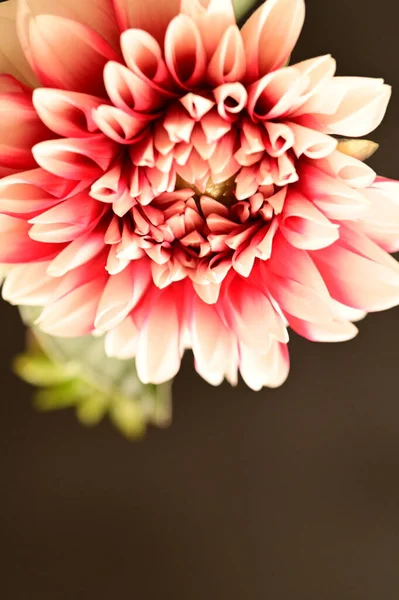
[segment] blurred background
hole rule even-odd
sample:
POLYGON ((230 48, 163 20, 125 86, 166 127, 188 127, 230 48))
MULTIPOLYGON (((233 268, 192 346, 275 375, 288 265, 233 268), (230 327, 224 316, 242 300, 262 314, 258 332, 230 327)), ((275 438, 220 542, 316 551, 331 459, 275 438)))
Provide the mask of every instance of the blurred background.
MULTIPOLYGON (((211 388, 194 373, 190 354, 174 384, 174 423, 166 430, 151 428, 142 442, 127 442, 107 421, 90 430, 79 425, 72 411, 38 414, 31 405, 32 389, 12 375, 10 361, 24 346, 24 332, 16 309, 0 302, 0 370, 0 541, 2 552, 0 571, 0 597, 5 600, 120 600, 124 598, 190 600, 396 600, 399 596, 399 436, 398 367, 399 309, 370 316, 360 324, 360 335, 346 344, 316 344, 291 336, 292 375, 281 389, 253 393, 244 386, 211 388)), ((307 0, 307 20, 293 62, 330 52, 337 60, 339 74, 385 77, 395 90, 385 122, 373 136, 382 146, 369 163, 382 175, 399 179, 399 45, 397 0, 307 0)))

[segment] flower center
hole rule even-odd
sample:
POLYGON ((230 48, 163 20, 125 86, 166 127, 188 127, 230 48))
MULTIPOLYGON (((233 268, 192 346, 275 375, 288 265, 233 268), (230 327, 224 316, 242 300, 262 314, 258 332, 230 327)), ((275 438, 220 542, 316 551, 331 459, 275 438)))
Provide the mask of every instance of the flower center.
POLYGON ((210 177, 203 194, 195 185, 191 184, 178 175, 176 179, 176 190, 191 188, 195 193, 195 200, 199 201, 202 196, 207 196, 219 202, 225 206, 229 207, 237 201, 234 191, 236 186, 235 182, 236 174, 225 181, 215 184, 210 177))

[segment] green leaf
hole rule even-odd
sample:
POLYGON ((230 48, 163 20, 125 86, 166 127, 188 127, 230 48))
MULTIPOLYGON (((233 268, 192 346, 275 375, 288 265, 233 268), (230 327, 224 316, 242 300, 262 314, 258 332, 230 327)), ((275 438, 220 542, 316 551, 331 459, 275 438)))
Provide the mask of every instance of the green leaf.
POLYGON ((236 18, 238 22, 242 20, 245 17, 250 14, 250 13, 258 4, 257 0, 233 0, 233 4, 236 15, 236 18))
POLYGON ((31 352, 16 359, 16 370, 20 376, 31 383, 49 388, 36 392, 35 403, 42 411, 76 406, 76 413, 80 422, 85 425, 95 425, 108 413, 117 428, 129 439, 142 436, 149 423, 162 427, 169 425, 171 420, 171 382, 160 385, 144 385, 137 376, 134 360, 121 360, 107 357, 104 348, 104 341, 103 337, 85 336, 78 338, 60 338, 47 335, 34 325, 41 309, 30 307, 20 307, 22 318, 37 342, 30 340, 31 352), (42 354, 38 354, 37 343, 42 350, 42 354))

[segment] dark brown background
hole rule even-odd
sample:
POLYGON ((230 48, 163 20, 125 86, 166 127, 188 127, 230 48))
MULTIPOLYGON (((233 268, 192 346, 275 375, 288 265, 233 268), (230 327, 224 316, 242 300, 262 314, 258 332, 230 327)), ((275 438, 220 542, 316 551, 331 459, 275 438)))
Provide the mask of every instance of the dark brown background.
MULTIPOLYGON (((195 376, 189 356, 174 386, 174 423, 168 431, 151 430, 143 443, 128 443, 106 423, 91 431, 80 427, 71 412, 39 416, 30 405, 30 389, 11 374, 8 361, 23 347, 23 333, 16 310, 1 303, 0 452, 0 542, 2 551, 0 597, 5 600, 121 600, 126 598, 192 600, 397 600, 399 596, 399 488, 398 309, 369 316, 360 326, 360 337, 346 344, 316 345, 294 337, 291 343, 292 373, 282 389, 254 394, 243 386, 212 388, 195 376)), ((399 45, 397 0, 308 0, 308 18, 295 58, 300 59, 330 52, 338 59, 339 73, 384 77, 396 89, 385 123, 373 137, 383 145, 371 164, 383 175, 399 178, 398 138, 399 134, 399 45)))

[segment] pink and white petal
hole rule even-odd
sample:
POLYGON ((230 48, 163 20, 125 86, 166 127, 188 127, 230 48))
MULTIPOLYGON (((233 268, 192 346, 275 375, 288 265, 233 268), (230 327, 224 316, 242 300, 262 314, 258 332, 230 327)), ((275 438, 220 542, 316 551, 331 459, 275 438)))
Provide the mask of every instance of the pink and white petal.
POLYGON ((91 333, 94 328, 94 321, 102 291, 103 291, 106 279, 104 276, 85 283, 67 294, 47 305, 42 312, 36 323, 42 331, 51 335, 62 337, 77 337, 91 333))
POLYGON ((353 339, 358 333, 357 327, 352 323, 348 321, 341 321, 335 320, 326 324, 317 324, 302 320, 291 316, 286 313, 286 315, 289 325, 296 333, 309 340, 315 342, 341 342, 353 339))
POLYGON ((18 38, 16 24, 17 4, 17 0, 11 0, 0 4, 0 73, 7 73, 14 76, 19 80, 30 86, 34 87, 39 84, 34 74, 27 61, 18 38))
POLYGON ((189 16, 196 24, 201 34, 208 57, 210 60, 226 30, 232 26, 236 26, 236 20, 233 6, 231 0, 182 0, 180 9, 181 13, 189 16))
POLYGON ((391 87, 385 84, 382 79, 377 79, 357 77, 335 77, 325 87, 323 91, 328 102, 326 103, 327 109, 325 114, 323 107, 314 107, 314 112, 322 113, 315 115, 322 125, 325 133, 343 135, 347 137, 360 137, 369 133, 378 127, 385 114, 391 94, 391 87), (336 98, 340 101, 332 113, 328 107, 331 98, 336 98))
POLYGON ((375 181, 376 173, 370 167, 361 161, 336 149, 330 156, 313 161, 313 166, 332 176, 341 179, 351 187, 356 188, 364 188, 369 186, 375 181))
POLYGON ((311 164, 302 164, 299 169, 299 182, 298 187, 303 195, 312 201, 328 218, 339 221, 352 220, 363 218, 367 215, 370 209, 371 202, 358 190, 354 189, 348 185, 342 180, 330 175, 311 164))
POLYGON ((172 379, 178 372, 181 360, 180 336, 181 323, 180 303, 176 297, 175 286, 171 286, 154 294, 145 308, 146 315, 140 326, 136 357, 136 365, 138 376, 143 383, 159 384, 172 379))
POLYGON ((132 318, 128 316, 126 319, 107 333, 105 337, 105 351, 107 356, 122 359, 127 359, 134 358, 137 348, 138 336, 139 332, 132 318))
POLYGON ((239 341, 263 353, 267 351, 273 338, 284 343, 288 343, 288 335, 283 322, 273 307, 269 299, 257 288, 252 286, 242 278, 236 276, 226 288, 222 298, 222 304, 217 306, 222 313, 225 320, 239 341))
POLYGON ((176 83, 184 89, 194 89, 200 85, 204 80, 207 66, 207 58, 201 35, 195 23, 186 15, 180 14, 171 21, 166 32, 165 39, 165 61, 172 76, 176 83))
POLYGON ((274 388, 281 386, 288 377, 290 367, 288 349, 286 344, 282 344, 276 341, 273 341, 267 354, 261 354, 250 347, 240 344, 239 350, 240 358, 240 372, 246 384, 255 391, 259 391, 263 386, 274 388))
POLYGON ((144 3, 130 0, 113 0, 113 2, 117 18, 121 31, 132 29, 141 29, 151 34, 158 42, 162 44, 164 39, 165 33, 169 23, 175 16, 179 14, 180 4, 180 0, 148 0, 144 3))
POLYGON ((119 61, 118 55, 104 39, 89 27, 73 20, 45 14, 33 15, 25 0, 21 0, 18 16, 18 31, 23 49, 32 69, 43 86, 94 94, 105 98, 106 94, 103 79, 103 70, 106 63, 110 60, 119 61))
POLYGON ((107 138, 101 134, 96 134, 83 138, 68 138, 52 140, 39 143, 32 148, 32 152, 37 164, 47 171, 60 177, 75 181, 79 181, 83 180, 89 182, 101 176, 109 167, 118 153, 118 147, 115 142, 107 138))
POLYGON ((305 17, 305 4, 303 0, 268 0, 257 9, 242 28, 241 33, 244 43, 247 61, 247 80, 253 81, 276 69, 282 67, 287 61, 299 37, 305 17))
POLYGON ((282 234, 278 233, 274 239, 272 257, 266 262, 260 264, 261 271, 265 284, 271 295, 281 308, 283 310, 299 318, 317 323, 325 323, 331 321, 334 315, 330 294, 316 266, 312 260, 308 252, 294 247, 288 243, 282 234))
POLYGON ((100 301, 95 321, 95 327, 97 331, 105 332, 117 326, 123 321, 139 302, 149 287, 151 280, 151 275, 150 266, 146 260, 132 262, 121 272, 115 275, 110 276, 106 285, 100 301))
POLYGON ((45 243, 59 243, 68 242, 77 238, 93 230, 104 213, 104 206, 91 198, 84 192, 60 203, 46 211, 32 218, 29 222, 32 226, 29 232, 30 239, 45 243))
POLYGON ((33 17, 41 15, 48 15, 72 20, 91 28, 95 31, 117 50, 119 49, 119 30, 114 11, 112 0, 95 0, 95 2, 90 2, 78 0, 37 0, 10 0, 18 6, 19 11, 28 11, 33 17))
POLYGON ((377 178, 373 185, 363 191, 364 195, 371 203, 371 207, 369 212, 365 218, 357 224, 358 230, 361 231, 386 251, 391 253, 399 251, 399 182, 381 178, 377 178))
POLYGON ((220 385, 225 377, 226 363, 231 360, 232 349, 234 346, 234 338, 221 321, 214 306, 210 306, 201 301, 199 297, 194 297, 193 302, 190 323, 191 344, 195 360, 195 367, 197 371, 206 381, 212 385, 220 385))
POLYGON ((50 301, 58 282, 47 274, 48 262, 38 262, 30 264, 18 265, 11 268, 7 275, 2 288, 2 296, 4 300, 14 305, 43 306, 50 301))
POLYGON ((245 53, 241 36, 238 27, 234 25, 228 28, 224 33, 221 38, 218 38, 218 44, 209 63, 208 70, 208 77, 211 83, 215 85, 221 85, 227 83, 237 83, 241 80, 245 73, 246 65, 245 53))
POLYGON ((1 240, 0 249, 0 263, 11 264, 19 264, 50 260, 65 247, 63 244, 45 244, 34 241, 29 236, 30 224, 24 220, 5 215, 0 215, 0 236, 1 240))
POLYGON ((369 312, 384 310, 399 304, 399 265, 396 260, 365 236, 357 233, 352 229, 346 227, 341 230, 341 239, 333 245, 324 249, 312 252, 312 258, 317 266, 333 298, 350 307, 369 312))
POLYGON ((283 213, 279 218, 279 228, 289 243, 298 248, 306 250, 314 250, 328 246, 335 242, 339 237, 339 226, 331 222, 322 212, 317 209, 315 205, 298 192, 293 191, 288 193, 287 197, 285 201, 283 213))
POLYGON ((97 126, 92 117, 92 112, 104 102, 96 97, 88 94, 48 88, 39 88, 34 91, 33 98, 33 104, 41 120, 50 130, 63 137, 71 138, 84 137, 99 131, 97 126))
POLYGON ((77 238, 66 246, 49 264, 47 268, 47 273, 53 277, 61 277, 70 271, 79 267, 87 263, 94 258, 99 255, 104 248, 104 232, 100 230, 94 230, 77 238))
POLYGON ((297 157, 304 155, 313 160, 327 157, 333 153, 336 148, 338 143, 337 140, 328 135, 322 133, 297 124, 292 122, 287 122, 287 124, 291 130, 294 136, 294 141, 293 148, 297 157))

